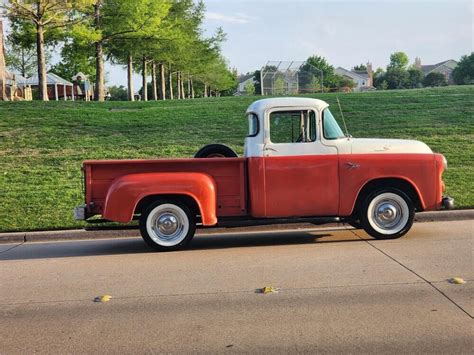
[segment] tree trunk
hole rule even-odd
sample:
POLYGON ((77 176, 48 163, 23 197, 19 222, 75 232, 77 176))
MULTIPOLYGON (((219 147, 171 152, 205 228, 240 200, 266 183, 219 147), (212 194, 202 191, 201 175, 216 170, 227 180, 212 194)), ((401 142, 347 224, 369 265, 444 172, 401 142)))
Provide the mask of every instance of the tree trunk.
MULTIPOLYGON (((38 76, 39 92, 39 96, 40 100, 45 101, 49 101, 47 86, 47 78, 45 58, 44 49, 44 30, 43 26, 38 24, 36 29, 37 29, 36 37, 37 51, 37 58, 38 76)), ((38 12, 42 11, 42 7, 41 4, 38 8, 38 12)))
POLYGON ((153 100, 158 100, 157 80, 156 71, 156 64, 153 60, 152 65, 152 90, 153 100))
POLYGON ((187 98, 190 99, 191 97, 191 83, 189 74, 188 73, 187 82, 187 98))
POLYGON ((161 62, 159 65, 160 81, 160 99, 162 100, 166 100, 166 86, 165 71, 164 66, 161 62))
POLYGON ((187 98, 185 97, 184 82, 184 76, 181 72, 181 93, 182 99, 183 99, 187 98))
POLYGON ((207 84, 204 84, 204 97, 207 98, 208 97, 208 93, 207 84))
POLYGON ((147 82, 147 65, 146 58, 147 57, 143 56, 142 61, 142 100, 144 101, 148 101, 147 82))
POLYGON ((169 95, 171 100, 173 100, 174 99, 173 90, 172 71, 172 68, 170 64, 169 66, 169 70, 168 74, 169 80, 169 95))
MULTIPOLYGON (((105 80, 103 52, 103 44, 101 39, 96 42, 96 71, 95 100, 98 101, 104 101, 105 97, 105 80)), ((94 13, 95 29, 100 31, 101 27, 101 23, 100 12, 101 1, 97 1, 97 2, 94 6, 94 13)))
POLYGON ((100 42, 96 42, 96 76, 95 95, 94 99, 97 101, 104 101, 105 97, 104 68, 103 51, 103 47, 102 42, 98 41, 100 42))
POLYGON ((190 80, 191 86, 191 98, 193 99, 195 98, 195 94, 194 89, 192 76, 190 80))
POLYGON ((181 99, 181 79, 179 70, 176 74, 177 80, 177 98, 178 100, 181 99))
POLYGON ((25 49, 23 48, 21 48, 21 75, 25 78, 27 77, 26 72, 26 62, 25 49))
POLYGON ((128 100, 130 101, 134 101, 134 94, 133 75, 133 59, 131 54, 128 55, 127 64, 127 73, 128 93, 128 100))

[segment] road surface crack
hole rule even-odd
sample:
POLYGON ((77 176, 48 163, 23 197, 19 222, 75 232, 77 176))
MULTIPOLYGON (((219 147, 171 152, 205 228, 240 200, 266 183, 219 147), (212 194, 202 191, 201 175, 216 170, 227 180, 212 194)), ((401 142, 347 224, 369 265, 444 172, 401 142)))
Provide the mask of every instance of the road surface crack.
POLYGON ((472 319, 474 317, 445 293, 435 285, 431 282, 401 262, 396 259, 386 252, 376 246, 368 240, 363 238, 357 234, 354 230, 347 228, 352 233, 358 238, 366 243, 370 246, 378 251, 410 272, 422 280, 437 291, 439 293, 458 308, 472 319))
POLYGON ((3 254, 16 248, 24 244, 25 244, 26 241, 24 241, 19 244, 17 244, 7 249, 0 252, 0 254, 3 254))

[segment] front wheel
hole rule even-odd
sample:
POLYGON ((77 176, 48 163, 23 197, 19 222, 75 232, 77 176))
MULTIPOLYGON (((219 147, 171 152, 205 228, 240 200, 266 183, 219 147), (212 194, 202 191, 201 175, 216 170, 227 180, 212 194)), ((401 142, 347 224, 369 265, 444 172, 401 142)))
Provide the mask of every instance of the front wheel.
POLYGON ((181 249, 188 245, 194 235, 196 227, 195 221, 195 217, 187 206, 181 202, 167 201, 157 201, 146 209, 140 218, 140 228, 141 234, 145 242, 151 247, 160 251, 171 251, 181 249))
POLYGON ((401 237, 409 231, 413 224, 415 213, 414 205, 410 198, 402 191, 393 188, 377 189, 366 197, 363 203, 360 215, 360 221, 363 228, 368 234, 377 239, 395 239, 401 237))

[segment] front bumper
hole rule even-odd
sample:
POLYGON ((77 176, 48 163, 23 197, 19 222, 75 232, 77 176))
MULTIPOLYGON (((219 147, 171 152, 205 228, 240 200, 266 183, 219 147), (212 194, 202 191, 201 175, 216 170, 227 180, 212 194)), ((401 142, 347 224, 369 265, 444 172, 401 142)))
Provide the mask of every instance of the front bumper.
POLYGON ((454 208, 454 198, 453 198, 449 196, 443 196, 442 201, 442 207, 445 209, 449 210, 454 208))
POLYGON ((73 212, 74 214, 74 219, 77 220, 86 220, 87 216, 86 215, 86 205, 82 205, 75 207, 73 212))

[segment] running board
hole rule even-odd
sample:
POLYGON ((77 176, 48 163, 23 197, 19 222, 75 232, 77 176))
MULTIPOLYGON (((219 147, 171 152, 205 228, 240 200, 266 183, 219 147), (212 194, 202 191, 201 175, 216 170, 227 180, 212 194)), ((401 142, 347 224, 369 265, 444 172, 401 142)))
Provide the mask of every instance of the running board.
POLYGON ((264 225, 287 224, 297 224, 308 223, 316 225, 319 225, 331 223, 337 223, 341 222, 341 217, 300 217, 298 218, 275 218, 253 219, 224 218, 221 218, 216 226, 212 227, 218 227, 231 228, 236 227, 259 226, 264 225))

